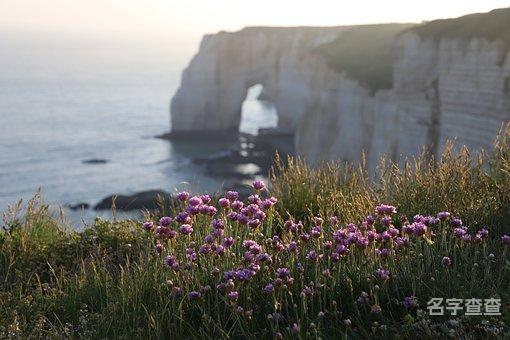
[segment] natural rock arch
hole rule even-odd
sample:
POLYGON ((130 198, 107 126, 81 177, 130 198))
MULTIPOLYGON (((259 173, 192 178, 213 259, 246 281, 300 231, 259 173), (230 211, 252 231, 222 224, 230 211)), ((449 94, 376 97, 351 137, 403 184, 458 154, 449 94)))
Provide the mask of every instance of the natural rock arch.
POLYGON ((309 103, 311 81, 310 76, 313 72, 302 72, 303 68, 308 70, 325 65, 323 60, 312 53, 315 46, 335 37, 342 28, 257 28, 247 28, 235 33, 222 32, 218 34, 204 37, 199 52, 193 59, 187 69, 183 72, 181 85, 171 103, 171 122, 173 135, 193 131, 216 131, 225 130, 238 131, 242 104, 250 87, 257 84, 264 86, 265 94, 270 97, 276 108, 278 115, 278 127, 281 132, 294 133, 309 103))
POLYGON ((261 84, 257 84, 249 88, 249 89, 246 97, 242 104, 241 120, 239 126, 239 132, 253 135, 257 135, 260 129, 275 129, 278 125, 277 111, 270 97, 269 97, 261 84))
POLYGON ((395 159, 416 154, 422 147, 434 145, 432 152, 437 157, 447 140, 455 138, 459 144, 474 149, 480 148, 489 149, 501 123, 510 120, 510 100, 505 91, 509 88, 506 79, 510 73, 510 55, 500 64, 501 44, 484 39, 443 38, 433 39, 410 30, 398 35, 391 42, 392 88, 374 91, 346 69, 331 69, 317 47, 358 30, 354 27, 312 28, 246 28, 236 33, 222 33, 204 38, 199 51, 183 74, 181 86, 172 100, 172 133, 176 135, 197 132, 212 132, 215 136, 227 130, 238 133, 242 104, 249 87, 258 83, 264 86, 277 111, 279 128, 283 132, 295 133, 295 151, 312 163, 327 159, 360 161, 363 152, 366 156, 367 167, 374 169, 382 153, 395 159))

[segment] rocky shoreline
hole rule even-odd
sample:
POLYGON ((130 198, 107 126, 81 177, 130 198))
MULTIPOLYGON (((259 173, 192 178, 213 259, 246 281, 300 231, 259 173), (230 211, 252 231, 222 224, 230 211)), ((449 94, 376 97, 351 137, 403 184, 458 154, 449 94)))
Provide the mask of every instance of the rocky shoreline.
POLYGON ((207 175, 220 178, 228 177, 240 180, 250 180, 257 176, 267 176, 273 163, 274 157, 277 151, 284 159, 288 155, 293 154, 292 141, 292 135, 280 135, 268 133, 256 136, 244 134, 239 135, 239 141, 237 146, 221 154, 213 155, 206 157, 192 159, 194 163, 204 166, 207 175))
MULTIPOLYGON (((220 152, 204 157, 191 158, 191 162, 204 168, 204 175, 226 180, 222 188, 218 188, 218 192, 229 190, 237 190, 242 198, 246 198, 251 191, 248 185, 254 178, 265 178, 269 172, 276 152, 284 159, 289 155, 293 155, 293 136, 280 132, 275 129, 260 129, 258 135, 241 134, 237 132, 231 134, 227 133, 201 135, 200 140, 206 143, 208 139, 212 138, 216 141, 221 140, 225 141, 225 148, 220 152)), ((157 189, 128 194, 112 194, 103 198, 95 205, 84 202, 66 205, 72 210, 84 210, 92 208, 94 210, 110 210, 114 208, 119 211, 155 210, 159 207, 160 201, 172 202, 176 200, 171 193, 157 189)), ((170 133, 155 137, 174 141, 190 140, 190 136, 176 135, 170 133)))

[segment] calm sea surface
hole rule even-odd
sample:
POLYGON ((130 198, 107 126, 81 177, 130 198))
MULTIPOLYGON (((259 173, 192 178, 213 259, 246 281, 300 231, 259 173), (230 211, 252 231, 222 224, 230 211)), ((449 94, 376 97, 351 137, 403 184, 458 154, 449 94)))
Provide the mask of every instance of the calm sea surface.
MULTIPOLYGON (((169 102, 180 81, 180 75, 196 48, 195 44, 183 45, 161 42, 145 43, 78 40, 66 38, 3 33, 0 38, 0 210, 4 211, 8 205, 20 198, 29 199, 40 187, 45 201, 55 206, 85 202, 93 205, 105 196, 116 193, 129 194, 151 189, 174 191, 180 189, 216 191, 226 180, 207 176, 203 169, 189 160, 193 157, 204 157, 223 150, 225 145, 198 146, 181 142, 176 144, 153 137, 169 130, 169 102), (88 159, 105 159, 107 164, 84 164, 88 159)), ((261 125, 275 125, 274 111, 252 98, 257 94, 252 92, 250 99, 245 102, 243 116, 249 117, 243 121, 243 131, 251 132, 261 125)), ((71 221, 90 220, 97 214, 92 210, 81 212, 67 211, 71 221)))

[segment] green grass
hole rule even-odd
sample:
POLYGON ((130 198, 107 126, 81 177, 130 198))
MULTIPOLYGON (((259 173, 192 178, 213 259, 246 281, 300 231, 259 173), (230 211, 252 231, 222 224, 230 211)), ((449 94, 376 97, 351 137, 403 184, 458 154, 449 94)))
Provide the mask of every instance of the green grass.
MULTIPOLYGON (((93 225, 80 232, 73 231, 59 218, 53 217, 37 196, 22 209, 21 204, 4 215, 4 231, 0 233, 0 338, 256 338, 290 337, 307 338, 389 338, 393 337, 446 338, 504 338, 510 336, 510 266, 509 249, 501 244, 499 235, 510 232, 510 127, 499 136, 494 148, 476 159, 468 158, 468 151, 447 147, 437 164, 426 155, 420 155, 401 168, 382 160, 376 176, 369 176, 362 166, 334 163, 325 163, 312 168, 299 159, 290 159, 286 166, 279 160, 271 176, 270 194, 279 197, 279 203, 270 210, 263 226, 256 233, 235 225, 226 225, 225 234, 241 240, 248 237, 257 241, 272 256, 272 262, 262 266, 258 274, 248 282, 235 282, 235 288, 240 294, 238 302, 229 301, 222 290, 216 288, 226 270, 246 266, 240 241, 224 256, 199 255, 198 260, 175 272, 164 266, 163 259, 166 254, 177 255, 183 264, 186 245, 197 249, 210 229, 211 217, 201 215, 192 223, 195 230, 191 236, 162 242, 165 248, 161 256, 154 252, 154 235, 141 229, 140 222, 96 220, 93 225), (385 259, 375 255, 375 249, 384 245, 373 244, 366 248, 352 247, 350 253, 334 264, 322 244, 337 229, 350 222, 359 223, 381 202, 396 205, 395 227, 402 228, 402 215, 410 219, 416 214, 433 214, 445 210, 461 217, 471 233, 487 226, 490 236, 480 244, 463 242, 453 237, 450 222, 443 222, 434 227, 435 236, 432 243, 429 238, 411 237, 411 246, 401 249, 393 248, 395 255, 385 259), (502 315, 498 317, 432 317, 427 315, 426 302, 432 297, 459 298, 502 298, 502 315), (295 255, 273 249, 268 238, 277 233, 285 245, 296 237, 283 229, 283 221, 289 218, 303 221, 304 228, 308 228, 317 214, 326 218, 335 214, 341 222, 337 228, 325 221, 322 237, 300 244, 304 252, 295 255), (275 280, 275 267, 290 267, 294 282, 269 295, 263 293, 261 287, 275 280), (408 312, 401 304, 405 296, 416 295, 419 307, 408 312), (311 248, 324 254, 324 259, 316 263, 305 258, 311 248), (380 266, 389 269, 390 280, 382 281, 373 274, 380 266), (205 292, 198 301, 188 301, 187 292, 201 288, 205 292), (441 265, 442 256, 450 256, 454 263, 447 269, 441 265), (368 294, 368 301, 360 306, 354 302, 364 291, 368 294), (301 292, 305 286, 313 287, 313 297, 305 298, 301 292), (289 328, 294 322, 300 325, 299 334, 291 334, 289 328), (267 315, 280 313, 283 318, 278 324, 267 315), (324 268, 331 268, 331 277, 322 273, 324 268), (303 263, 303 272, 297 268, 297 263, 303 263), (376 307, 382 308, 380 313, 371 312, 376 307)), ((151 216, 154 221, 163 215, 173 215, 182 207, 168 205, 151 216)))
POLYGON ((354 27, 342 33, 332 42, 320 46, 315 50, 324 57, 330 67, 338 72, 344 72, 347 77, 358 80, 363 85, 369 88, 373 94, 378 90, 383 89, 391 89, 393 86, 393 74, 391 48, 391 43, 393 39, 397 34, 414 25, 410 24, 382 24, 380 25, 367 25, 354 27))
POLYGON ((496 9, 487 13, 479 13, 467 15, 457 18, 436 20, 410 28, 409 30, 414 32, 424 38, 431 38, 437 41, 443 38, 447 38, 462 39, 466 41, 477 38, 484 39, 493 42, 497 42, 501 44, 503 53, 500 57, 500 64, 502 65, 510 48, 510 8, 504 8, 500 9, 496 9))
POLYGON ((503 47, 501 61, 505 60, 506 53, 510 48, 510 8, 504 8, 485 13, 471 14, 457 18, 436 20, 421 24, 395 24, 363 25, 354 27, 340 34, 334 41, 319 46, 315 51, 325 57, 327 63, 333 70, 344 73, 348 77, 358 81, 373 93, 379 90, 393 88, 393 70, 391 48, 391 43, 395 37, 405 32, 412 31, 424 38, 431 38, 437 41, 443 38, 458 38, 467 41, 474 38, 479 38, 501 43, 503 47))
POLYGON ((357 221, 370 212, 371 208, 381 202, 391 202, 407 215, 422 214, 433 214, 441 210, 446 210, 460 216, 473 227, 491 226, 494 231, 510 233, 510 191, 508 187, 510 180, 510 152, 508 148, 508 135, 502 134, 493 150, 481 153, 478 157, 472 157, 468 149, 462 148, 457 152, 454 143, 448 143, 438 161, 424 153, 407 161, 401 168, 382 158, 375 176, 371 176, 363 166, 356 166, 348 163, 328 162, 312 168, 302 159, 289 159, 288 167, 278 158, 272 174, 273 193, 286 198, 279 207, 285 213, 301 218, 316 214, 323 216, 337 215, 344 221, 348 220, 357 221))
POLYGON ((467 15, 457 18, 436 20, 410 28, 409 30, 413 31, 422 36, 428 37, 432 37, 437 40, 444 38, 461 38, 465 39, 482 38, 491 41, 503 41, 508 44, 510 43, 510 8, 503 8, 501 9, 496 9, 487 13, 479 13, 467 15))

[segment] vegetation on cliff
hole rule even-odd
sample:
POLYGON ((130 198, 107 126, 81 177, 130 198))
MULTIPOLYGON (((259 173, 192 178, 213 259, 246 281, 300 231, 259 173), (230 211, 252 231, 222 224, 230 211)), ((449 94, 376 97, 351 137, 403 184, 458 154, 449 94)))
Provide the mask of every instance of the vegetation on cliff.
POLYGON ((385 89, 391 89, 393 85, 391 43, 395 37, 402 33, 412 31, 424 38, 431 38, 437 41, 443 38, 458 38, 467 41, 476 38, 480 38, 495 42, 500 42, 503 48, 502 61, 510 47, 510 8, 503 8, 484 13, 471 14, 457 18, 436 20, 417 25, 413 24, 388 24, 356 26, 340 34, 334 41, 322 45, 317 48, 317 52, 324 56, 329 66, 338 72, 344 72, 347 77, 357 80, 374 93, 378 90, 385 89))
POLYGON ((290 159, 286 166, 278 160, 271 177, 271 186, 269 190, 259 181, 254 182, 254 195, 242 204, 235 192, 226 193, 225 197, 193 196, 183 191, 177 198, 180 202, 165 203, 144 222, 99 220, 81 232, 71 230, 59 219, 52 217, 36 196, 24 209, 18 204, 5 214, 0 241, 0 337, 170 338, 287 337, 411 337, 502 338, 510 336, 510 271, 509 246, 510 200, 510 127, 497 140, 492 151, 473 159, 465 148, 457 151, 450 145, 436 163, 424 154, 407 162, 403 168, 382 160, 376 177, 371 179, 362 166, 328 162, 313 168, 298 159, 290 159), (483 299, 501 299, 501 316, 477 316, 460 315, 429 316, 426 303, 432 298, 483 299))
POLYGON ((502 53, 500 57, 500 65, 504 62, 507 54, 510 49, 510 8, 503 8, 501 9, 496 9, 487 13, 478 13, 467 15, 457 18, 436 20, 410 28, 409 30, 414 32, 424 38, 431 38, 437 41, 443 38, 463 39, 465 41, 478 38, 494 42, 500 43, 502 47, 502 53))
POLYGON ((421 36, 426 37, 431 37, 437 40, 444 38, 460 38, 468 40, 475 38, 482 38, 491 41, 501 41, 510 44, 510 8, 503 8, 494 10, 487 13, 478 13, 466 15, 458 18, 436 20, 410 28, 409 30, 415 32, 421 36))
POLYGON ((317 52, 324 56, 329 66, 338 72, 344 72, 347 77, 357 80, 363 85, 367 87, 374 93, 378 90, 385 89, 391 89, 393 86, 393 73, 391 47, 391 43, 396 35, 402 31, 412 26, 412 24, 382 24, 378 25, 372 25, 356 26, 341 33, 334 41, 322 45, 317 48, 317 52))

